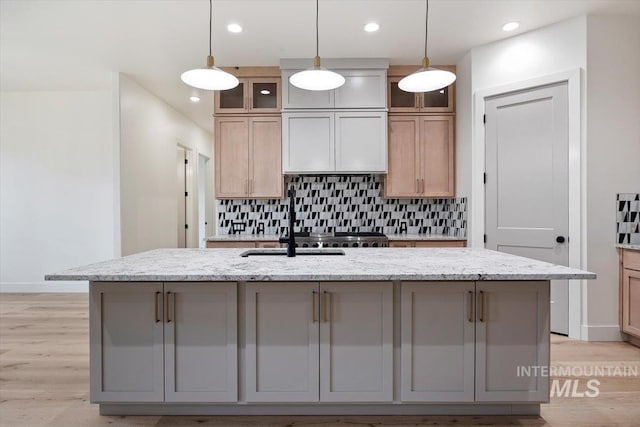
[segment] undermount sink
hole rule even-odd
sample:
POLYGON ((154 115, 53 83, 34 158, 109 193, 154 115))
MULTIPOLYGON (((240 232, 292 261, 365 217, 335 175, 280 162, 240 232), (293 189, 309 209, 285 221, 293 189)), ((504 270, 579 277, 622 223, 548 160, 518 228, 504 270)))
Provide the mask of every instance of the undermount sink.
MULTIPOLYGON (((340 249, 296 249, 296 256, 315 256, 338 255, 345 255, 344 251, 340 249)), ((287 249, 251 249, 244 252, 240 255, 241 257, 258 256, 287 256, 287 249)))

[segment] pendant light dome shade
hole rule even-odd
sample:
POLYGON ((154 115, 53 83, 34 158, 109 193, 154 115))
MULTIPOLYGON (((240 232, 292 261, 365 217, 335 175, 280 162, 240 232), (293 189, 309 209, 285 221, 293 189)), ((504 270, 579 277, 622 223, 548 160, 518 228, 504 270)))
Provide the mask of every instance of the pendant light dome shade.
POLYGON ((428 66, 428 58, 423 59, 423 67, 411 74, 405 77, 398 82, 398 87, 402 90, 409 92, 427 92, 437 90, 448 86, 456 81, 456 75, 449 71, 434 68, 428 66))
POLYGON ((320 58, 316 56, 314 59, 314 68, 309 69, 298 72, 290 76, 289 80, 292 85, 301 89, 313 91, 320 91, 336 89, 345 83, 345 78, 341 75, 337 73, 320 67, 320 58))
POLYGON ((313 68, 301 71, 294 74, 289 78, 289 82, 294 86, 304 90, 319 91, 330 90, 335 89, 341 86, 345 83, 345 78, 338 73, 320 67, 319 47, 318 14, 319 16, 318 0, 316 0, 316 55, 313 61, 313 68))
POLYGON ((199 89, 208 90, 227 90, 238 86, 239 80, 233 75, 213 66, 213 57, 209 56, 207 67, 194 69, 187 71, 181 74, 181 80, 188 85, 199 89))
POLYGON ((181 74, 181 80, 188 85, 199 89, 208 90, 227 90, 238 86, 239 81, 235 76, 220 69, 214 66, 214 58, 212 55, 212 0, 209 0, 210 5, 209 24, 209 54, 207 57, 207 64, 205 68, 198 68, 187 71, 181 74))
POLYGON ((450 85, 456 80, 456 75, 452 72, 435 68, 429 66, 429 59, 427 55, 428 27, 428 0, 425 0, 426 5, 425 24, 424 57, 422 63, 422 68, 407 76, 398 82, 398 87, 402 90, 409 92, 427 92, 441 89, 450 85))

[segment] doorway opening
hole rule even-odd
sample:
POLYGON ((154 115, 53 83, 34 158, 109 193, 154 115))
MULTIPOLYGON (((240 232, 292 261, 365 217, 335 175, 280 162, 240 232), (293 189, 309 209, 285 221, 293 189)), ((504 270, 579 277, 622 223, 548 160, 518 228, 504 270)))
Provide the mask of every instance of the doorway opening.
POLYGON ((202 154, 198 154, 198 240, 200 248, 206 248, 206 237, 212 235, 212 229, 211 212, 212 206, 210 180, 211 176, 210 169, 210 159, 202 154))
POLYGON ((177 169, 177 237, 176 248, 186 248, 192 246, 192 239, 190 233, 189 225, 191 216, 190 198, 191 178, 191 150, 179 145, 177 147, 176 167, 177 169))

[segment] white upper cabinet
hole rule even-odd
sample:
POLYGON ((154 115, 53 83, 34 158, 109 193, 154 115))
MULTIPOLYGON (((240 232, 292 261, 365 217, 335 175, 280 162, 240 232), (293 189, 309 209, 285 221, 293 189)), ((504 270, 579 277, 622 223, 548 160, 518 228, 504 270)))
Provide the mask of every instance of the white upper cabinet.
POLYGON ((282 70, 282 80, 283 84, 282 91, 282 105, 283 109, 328 109, 334 107, 334 90, 322 91, 313 91, 300 89, 292 85, 288 78, 300 70, 282 70))
POLYGON ((382 70, 338 70, 345 78, 345 84, 335 90, 335 109, 357 108, 355 109, 369 108, 386 109, 386 71, 382 70))
POLYGON ((320 173, 335 170, 335 144, 334 125, 335 121, 333 112, 320 111, 318 112, 283 113, 282 117, 283 155, 283 169, 285 173, 296 173, 307 172, 320 173))
POLYGON ((386 112, 364 111, 356 112, 335 112, 335 155, 336 161, 335 172, 387 172, 387 149, 386 136, 387 116, 386 112))
POLYGON ((283 109, 370 109, 386 109, 386 70, 335 70, 345 77, 345 84, 335 90, 319 91, 312 91, 300 89, 292 85, 289 81, 289 77, 300 70, 283 70, 282 74, 283 86, 283 109))

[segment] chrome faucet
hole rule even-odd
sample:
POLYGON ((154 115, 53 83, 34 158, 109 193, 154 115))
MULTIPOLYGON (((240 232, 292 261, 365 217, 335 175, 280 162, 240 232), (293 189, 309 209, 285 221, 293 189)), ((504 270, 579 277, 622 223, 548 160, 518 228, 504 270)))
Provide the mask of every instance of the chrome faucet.
POLYGON ((288 188, 289 206, 289 227, 288 236, 287 257, 295 257, 296 255, 295 230, 294 231, 296 217, 295 212, 295 190, 293 185, 288 188))

